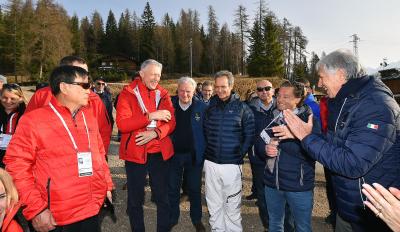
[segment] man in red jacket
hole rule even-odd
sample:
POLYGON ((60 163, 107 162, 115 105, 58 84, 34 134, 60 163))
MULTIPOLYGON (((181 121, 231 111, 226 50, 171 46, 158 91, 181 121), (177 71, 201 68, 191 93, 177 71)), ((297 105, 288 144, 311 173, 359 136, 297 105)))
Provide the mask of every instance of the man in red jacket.
MULTIPOLYGON (((112 131, 112 122, 108 116, 108 114, 104 104, 98 95, 90 90, 89 97, 89 106, 84 110, 92 110, 93 114, 97 120, 99 131, 103 142, 104 148, 107 154, 110 142, 112 131)), ((26 108, 25 113, 27 113, 33 110, 49 104, 52 97, 51 90, 49 86, 40 89, 33 95, 26 108)), ((88 67, 86 61, 80 57, 74 56, 67 56, 62 58, 60 62, 60 66, 66 65, 70 65, 80 67, 88 71, 88 67)))
POLYGON ((141 66, 140 77, 132 81, 129 85, 124 88, 120 94, 117 106, 116 124, 121 132, 120 155, 121 159, 125 160, 125 165, 127 176, 128 198, 128 212, 132 231, 145 231, 143 214, 144 192, 145 179, 148 172, 152 180, 150 184, 157 208, 157 231, 170 231, 169 212, 168 187, 169 174, 167 160, 174 154, 172 142, 169 136, 175 127, 174 109, 168 92, 158 84, 161 76, 162 64, 154 60, 146 60, 141 66))
POLYGON ((106 196, 111 200, 111 192, 113 185, 109 169, 105 159, 105 153, 99 132, 96 119, 90 111, 84 109, 88 104, 90 87, 87 70, 74 66, 60 66, 53 71, 50 77, 50 85, 53 96, 48 105, 27 113, 20 120, 19 125, 7 150, 4 162, 15 183, 22 203, 25 207, 23 212, 27 220, 32 220, 32 224, 36 231, 48 231, 56 229, 63 231, 100 231, 98 220, 97 216, 106 196))

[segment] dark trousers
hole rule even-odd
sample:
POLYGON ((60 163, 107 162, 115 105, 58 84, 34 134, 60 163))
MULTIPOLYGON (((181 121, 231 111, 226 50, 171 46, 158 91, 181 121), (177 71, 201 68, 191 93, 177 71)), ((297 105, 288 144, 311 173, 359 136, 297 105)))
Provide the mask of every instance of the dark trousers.
POLYGON ((343 219, 337 214, 336 217, 336 225, 335 232, 388 232, 392 231, 382 220, 374 215, 371 210, 367 209, 361 212, 362 217, 361 221, 357 222, 349 222, 343 219))
POLYGON ((147 164, 139 164, 127 161, 125 163, 127 177, 128 199, 128 211, 130 223, 132 231, 145 231, 143 211, 144 197, 144 188, 146 181, 146 176, 148 172, 151 180, 150 185, 153 197, 157 206, 157 232, 165 232, 170 230, 169 215, 168 185, 169 169, 168 162, 163 160, 161 153, 147 155, 147 164))
POLYGON ((329 207, 331 214, 336 215, 336 204, 335 195, 333 187, 332 179, 330 170, 326 168, 324 168, 324 172, 326 181, 326 191, 329 207))
POLYGON ((256 194, 257 198, 257 204, 261 221, 264 227, 264 228, 268 228, 268 214, 266 202, 265 198, 264 183, 264 173, 265 165, 263 164, 251 164, 253 176, 253 186, 255 186, 255 191, 252 193, 256 194))
MULTIPOLYGON (((55 229, 50 232, 89 232, 87 231, 94 232, 99 232, 101 231, 99 221, 98 215, 95 215, 95 216, 67 225, 61 226, 57 226, 56 229, 55 229)), ((30 231, 35 231, 33 230, 32 230, 30 231)))
POLYGON ((201 200, 201 188, 202 166, 194 165, 193 159, 191 153, 176 153, 170 160, 169 194, 170 206, 170 215, 171 225, 178 223, 180 212, 179 206, 180 202, 180 190, 182 183, 183 176, 185 176, 187 191, 189 197, 190 205, 190 215, 192 223, 195 224, 201 222, 202 213, 201 200))

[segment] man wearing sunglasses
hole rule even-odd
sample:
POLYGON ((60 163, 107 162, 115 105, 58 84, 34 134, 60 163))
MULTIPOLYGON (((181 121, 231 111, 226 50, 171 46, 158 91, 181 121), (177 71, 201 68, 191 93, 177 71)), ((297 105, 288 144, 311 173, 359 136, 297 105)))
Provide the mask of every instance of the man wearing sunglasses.
MULTIPOLYGON (((112 130, 112 122, 109 117, 106 108, 98 95, 91 91, 89 93, 89 103, 85 110, 91 111, 97 120, 98 124, 99 131, 103 142, 106 153, 106 155, 109 147, 112 130)), ((35 93, 30 100, 27 106, 25 113, 27 113, 31 111, 49 104, 52 97, 52 95, 50 87, 45 87, 35 92, 35 93)), ((88 67, 86 62, 84 59, 77 56, 67 56, 62 58, 60 62, 60 66, 75 66, 80 67, 88 71, 88 67)))
MULTIPOLYGON (((268 227, 268 215, 264 191, 264 171, 266 163, 265 162, 265 154, 259 154, 252 149, 248 153, 249 158, 251 166, 252 173, 253 183, 255 190, 252 194, 257 200, 257 204, 259 211, 259 215, 263 225, 266 230, 268 227)), ((260 121, 267 119, 267 115, 270 110, 276 108, 276 100, 274 96, 274 89, 271 82, 267 80, 262 80, 257 82, 256 91, 257 96, 251 100, 249 104, 252 110, 255 117, 255 124, 261 124, 260 121)), ((260 135, 256 133, 256 137, 260 135)))
POLYGON ((104 78, 102 77, 97 77, 94 81, 94 85, 92 89, 92 91, 98 95, 101 99, 105 106, 108 114, 109 119, 111 120, 111 124, 113 127, 114 121, 114 120, 112 112, 113 112, 112 95, 108 88, 104 78))
POLYGON ((83 108, 89 104, 90 86, 88 82, 88 74, 85 69, 74 66, 59 66, 52 73, 50 77, 50 85, 53 96, 47 105, 27 114, 19 120, 19 125, 7 150, 4 161, 9 172, 13 178, 19 193, 20 200, 25 207, 23 213, 27 220, 32 220, 32 225, 36 231, 74 231, 78 232, 91 231, 95 232, 100 230, 98 214, 106 196, 112 202, 111 193, 113 185, 109 169, 105 159, 105 150, 99 133, 97 121, 93 114, 83 108))

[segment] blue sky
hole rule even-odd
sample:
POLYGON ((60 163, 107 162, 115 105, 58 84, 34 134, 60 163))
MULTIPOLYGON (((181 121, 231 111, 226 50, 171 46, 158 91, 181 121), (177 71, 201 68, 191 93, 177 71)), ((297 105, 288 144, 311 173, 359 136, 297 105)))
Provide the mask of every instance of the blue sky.
MULTIPOLYGON (((359 57, 363 66, 376 68, 385 56, 389 62, 400 61, 400 12, 400 1, 394 0, 377 1, 373 0, 336 0, 332 1, 326 0, 268 0, 267 3, 270 9, 281 19, 285 17, 294 25, 300 26, 309 40, 307 51, 314 51, 319 55, 324 51, 328 53, 339 48, 345 48, 352 49, 351 35, 356 33, 361 39, 359 46, 359 57)), ((196 9, 200 14, 202 24, 206 25, 207 19, 207 6, 213 5, 221 26, 225 21, 231 26, 233 19, 233 14, 239 4, 244 5, 253 20, 257 7, 258 0, 148 0, 157 21, 167 12, 176 20, 181 9, 196 9)), ((91 15, 95 9, 101 13, 105 22, 110 8, 118 19, 121 13, 127 8, 131 11, 135 11, 140 17, 147 1, 141 0, 55 0, 63 6, 70 15, 76 13, 80 18, 91 15)), ((0 0, 0 3, 5 3, 5 0, 0 0)))

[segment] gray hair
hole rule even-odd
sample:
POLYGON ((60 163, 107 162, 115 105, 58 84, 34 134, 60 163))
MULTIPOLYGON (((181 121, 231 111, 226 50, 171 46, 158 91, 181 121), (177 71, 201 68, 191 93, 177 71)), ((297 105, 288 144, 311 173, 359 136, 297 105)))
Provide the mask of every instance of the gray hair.
POLYGON ((7 78, 5 76, 1 75, 0 76, 0 82, 4 83, 2 84, 7 84, 7 78))
POLYGON ((363 73, 361 70, 361 66, 356 56, 352 54, 349 50, 340 49, 333 52, 327 55, 317 62, 316 66, 316 70, 320 71, 322 68, 326 71, 330 73, 334 73, 339 69, 343 69, 346 73, 346 78, 347 80, 361 77, 363 73))
POLYGON ((228 85, 231 87, 233 87, 234 83, 234 77, 232 73, 226 70, 224 70, 217 72, 214 76, 214 80, 215 80, 220 77, 224 77, 223 76, 227 77, 228 81, 228 85))
POLYGON ((143 70, 149 65, 155 65, 159 67, 161 70, 162 68, 162 64, 159 62, 153 59, 148 59, 144 61, 141 65, 141 70, 143 70))
POLYGON ((193 78, 186 76, 179 78, 177 82, 178 82, 178 88, 181 84, 186 83, 188 83, 192 85, 194 90, 195 88, 196 90, 196 82, 193 78))

